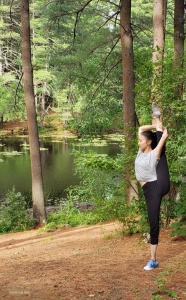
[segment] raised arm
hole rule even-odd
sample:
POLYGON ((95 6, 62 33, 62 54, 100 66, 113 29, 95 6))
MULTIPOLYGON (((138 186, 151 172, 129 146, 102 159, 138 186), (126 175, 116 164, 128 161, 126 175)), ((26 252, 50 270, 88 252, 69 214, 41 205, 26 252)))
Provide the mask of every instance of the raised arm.
POLYGON ((153 124, 149 125, 140 126, 138 130, 138 137, 143 131, 156 129, 156 124, 151 125, 153 124))
POLYGON ((155 149, 156 157, 159 158, 161 154, 162 149, 165 144, 166 141, 168 137, 168 133, 167 128, 162 128, 163 132, 162 136, 158 144, 155 149))

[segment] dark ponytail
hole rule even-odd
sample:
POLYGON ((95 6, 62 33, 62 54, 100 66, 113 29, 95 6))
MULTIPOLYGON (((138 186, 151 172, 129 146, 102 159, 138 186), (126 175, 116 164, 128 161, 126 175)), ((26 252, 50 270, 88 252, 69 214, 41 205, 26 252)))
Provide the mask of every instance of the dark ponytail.
POLYGON ((149 130, 148 130, 141 132, 141 135, 145 136, 147 140, 151 140, 152 141, 151 145, 152 149, 155 149, 157 145, 157 142, 156 133, 149 130))

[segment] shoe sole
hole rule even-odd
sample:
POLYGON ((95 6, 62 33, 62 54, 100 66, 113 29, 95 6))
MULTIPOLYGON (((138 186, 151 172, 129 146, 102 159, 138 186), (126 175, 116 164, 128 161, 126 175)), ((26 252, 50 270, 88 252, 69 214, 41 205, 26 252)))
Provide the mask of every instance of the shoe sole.
POLYGON ((150 268, 148 268, 144 267, 144 270, 151 270, 156 268, 160 266, 158 264, 157 266, 150 268))

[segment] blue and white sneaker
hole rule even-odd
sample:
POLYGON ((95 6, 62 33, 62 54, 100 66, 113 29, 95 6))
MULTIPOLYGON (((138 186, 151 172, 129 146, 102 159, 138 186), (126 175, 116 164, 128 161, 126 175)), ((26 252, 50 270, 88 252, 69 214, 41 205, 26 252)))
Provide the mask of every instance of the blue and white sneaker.
POLYGON ((159 266, 158 261, 154 260, 151 259, 144 268, 144 270, 151 270, 159 266))

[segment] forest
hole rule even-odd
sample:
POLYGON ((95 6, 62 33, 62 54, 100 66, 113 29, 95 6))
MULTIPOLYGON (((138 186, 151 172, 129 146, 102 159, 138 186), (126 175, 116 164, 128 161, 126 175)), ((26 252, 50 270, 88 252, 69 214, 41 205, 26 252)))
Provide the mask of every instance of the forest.
MULTIPOLYGON (((2 0, 0 10, 0 29, 1 33, 0 50, 0 125, 2 130, 5 123, 11 120, 27 121, 29 138, 32 176, 33 217, 39 222, 56 227, 63 223, 70 223, 74 226, 80 223, 88 224, 108 220, 120 220, 126 233, 147 232, 147 218, 144 197, 134 177, 134 162, 137 151, 137 129, 139 125, 151 122, 151 105, 154 100, 160 105, 169 136, 167 144, 167 154, 171 180, 171 188, 169 193, 162 202, 161 222, 164 227, 171 226, 173 235, 186 235, 186 185, 186 148, 185 144, 186 134, 185 61, 185 5, 184 0, 158 0, 154 1, 142 0, 80 0, 52 0, 29 0, 12 1, 2 0), (59 120, 63 125, 61 129, 73 132, 80 138, 87 141, 99 136, 112 133, 120 133, 123 137, 121 141, 122 153, 115 158, 101 157, 93 153, 75 153, 76 167, 81 179, 81 185, 69 190, 69 201, 66 207, 46 218, 44 199, 42 188, 42 173, 39 150, 39 136, 42 131, 59 130, 50 125, 51 120, 59 120), (95 209, 90 212, 79 212, 73 205, 74 200, 95 203, 95 209)), ((18 194, 13 191, 7 197, 8 204, 13 203, 18 194)), ((1 209, 1 214, 5 216, 9 213, 11 217, 15 208, 8 213, 7 205, 1 209)), ((15 229, 13 224, 8 228, 3 220, 1 232, 15 229)), ((22 207, 25 200, 20 196, 22 207)))

